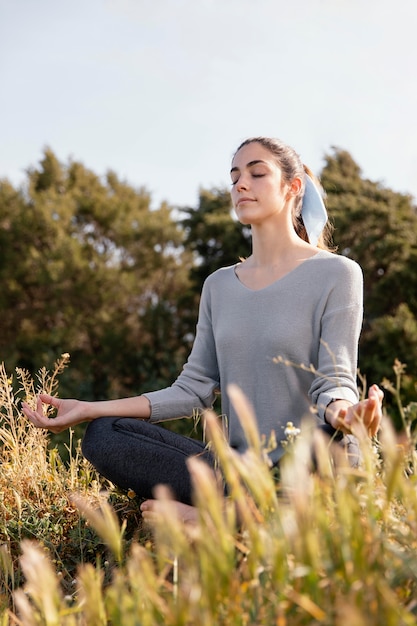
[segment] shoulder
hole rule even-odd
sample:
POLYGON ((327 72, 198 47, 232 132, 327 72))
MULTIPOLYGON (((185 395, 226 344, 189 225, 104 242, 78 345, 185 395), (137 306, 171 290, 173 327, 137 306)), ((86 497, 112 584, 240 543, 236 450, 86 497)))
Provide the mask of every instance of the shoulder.
MULTIPOLYGON (((363 278, 363 273, 359 264, 354 260, 342 255, 323 250, 320 251, 313 259, 319 266, 321 272, 330 276, 332 275, 337 279, 350 279, 350 281, 357 281, 362 282, 363 278)), ((314 268, 318 269, 317 264, 314 268)))
POLYGON ((216 287, 219 285, 229 282, 234 279, 235 275, 235 265, 224 267, 215 271, 206 278, 204 282, 203 288, 208 289, 206 288, 216 287))
POLYGON ((235 275, 234 270, 234 266, 221 268, 215 271, 206 278, 203 284, 201 294, 201 301, 202 305, 207 305, 211 306, 211 303, 219 298, 223 298, 225 294, 230 294, 233 288, 235 275))

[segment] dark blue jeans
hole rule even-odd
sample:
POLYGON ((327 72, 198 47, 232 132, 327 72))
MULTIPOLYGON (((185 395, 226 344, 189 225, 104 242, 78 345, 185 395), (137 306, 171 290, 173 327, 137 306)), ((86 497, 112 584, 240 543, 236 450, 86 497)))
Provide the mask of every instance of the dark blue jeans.
MULTIPOLYGON (((98 472, 123 490, 132 489, 139 498, 153 498, 155 485, 162 484, 169 486, 175 499, 188 504, 192 504, 192 485, 186 462, 188 457, 197 456, 214 469, 215 459, 203 442, 175 433, 164 428, 140 419, 112 417, 97 418, 88 424, 82 445, 82 453, 94 465, 98 472)), ((328 437, 332 437, 346 450, 350 465, 354 466, 359 463, 360 453, 356 439, 349 435, 345 436, 327 425, 320 428, 328 437)), ((314 466, 316 460, 313 450, 312 455, 314 466)))
POLYGON ((88 426, 82 444, 82 453, 95 467, 99 473, 124 490, 132 489, 139 498, 154 498, 154 486, 161 484, 169 486, 175 498, 187 504, 192 504, 192 485, 186 463, 187 457, 198 456, 214 468, 214 459, 203 442, 177 434, 159 426, 140 419, 130 418, 104 417, 93 420, 88 426))

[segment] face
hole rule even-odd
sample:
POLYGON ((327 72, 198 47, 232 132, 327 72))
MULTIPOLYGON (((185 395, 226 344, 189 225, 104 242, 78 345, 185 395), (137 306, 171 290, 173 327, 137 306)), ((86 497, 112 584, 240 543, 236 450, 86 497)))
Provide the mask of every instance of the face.
POLYGON ((283 181, 281 170, 274 156, 259 143, 254 142, 244 146, 238 151, 233 159, 231 171, 232 187, 231 195, 234 208, 239 221, 243 224, 258 224, 268 219, 275 218, 288 210, 291 186, 283 181))

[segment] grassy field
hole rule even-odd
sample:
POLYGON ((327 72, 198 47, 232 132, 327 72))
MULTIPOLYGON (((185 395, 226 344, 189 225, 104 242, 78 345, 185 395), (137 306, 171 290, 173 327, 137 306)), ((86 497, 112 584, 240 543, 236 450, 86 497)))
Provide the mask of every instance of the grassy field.
POLYGON ((237 389, 235 398, 251 448, 244 457, 236 455, 226 446, 215 414, 206 415, 206 431, 230 487, 230 496, 225 500, 218 485, 202 463, 194 458, 190 464, 199 516, 198 525, 184 525, 176 516, 167 492, 160 490, 163 514, 152 530, 143 527, 135 494, 123 494, 101 480, 80 454, 79 443, 70 435, 65 463, 56 448, 48 446, 48 435, 32 427, 21 415, 18 401, 24 396, 31 402, 40 390, 57 393, 59 376, 68 362, 64 355, 51 373, 43 369, 34 381, 26 372, 16 371, 13 381, 2 366, 0 370, 1 420, 0 559, 0 625, 91 626, 217 625, 336 626, 392 626, 417 624, 417 461, 412 425, 416 415, 416 405, 400 406, 402 364, 395 364, 394 382, 384 385, 396 399, 405 425, 400 443, 386 417, 378 440, 362 442, 363 467, 354 470, 306 423, 297 436, 288 429, 287 457, 278 476, 272 474, 265 461, 265 447, 259 439, 254 420, 237 389), (315 446, 319 468, 311 472, 311 445, 315 446))

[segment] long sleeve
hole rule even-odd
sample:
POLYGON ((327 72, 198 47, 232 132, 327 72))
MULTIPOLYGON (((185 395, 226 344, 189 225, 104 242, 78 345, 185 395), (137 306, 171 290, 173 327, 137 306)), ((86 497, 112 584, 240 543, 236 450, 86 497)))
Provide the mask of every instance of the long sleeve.
POLYGON ((191 416, 196 409, 208 408, 213 405, 216 391, 220 385, 219 374, 212 326, 210 292, 204 284, 201 296, 196 334, 192 350, 185 366, 173 385, 164 389, 144 394, 151 403, 151 423, 186 416, 191 416))
POLYGON ((195 341, 188 361, 172 386, 160 391, 146 393, 151 405, 151 422, 191 415, 194 410, 212 406, 216 390, 220 389, 222 414, 226 419, 230 445, 242 452, 247 444, 239 418, 226 391, 231 384, 239 386, 254 408, 260 433, 267 440, 274 432, 278 443, 274 461, 282 454, 279 443, 285 438, 284 431, 288 420, 299 426, 304 416, 317 409, 319 421, 323 419, 325 407, 331 400, 341 398, 356 403, 358 396, 356 381, 357 347, 362 321, 363 282, 361 269, 353 260, 322 250, 276 282, 260 290, 251 290, 240 282, 234 267, 222 268, 208 277, 203 287, 195 341))
POLYGON ((310 390, 312 403, 317 406, 319 416, 323 419, 325 410, 330 401, 336 399, 343 399, 355 404, 358 400, 358 391, 356 381, 357 357, 358 345, 363 316, 363 279, 360 267, 352 262, 348 262, 338 266, 339 275, 331 290, 327 293, 325 305, 321 314, 321 330, 317 369, 319 374, 314 380, 310 390))

